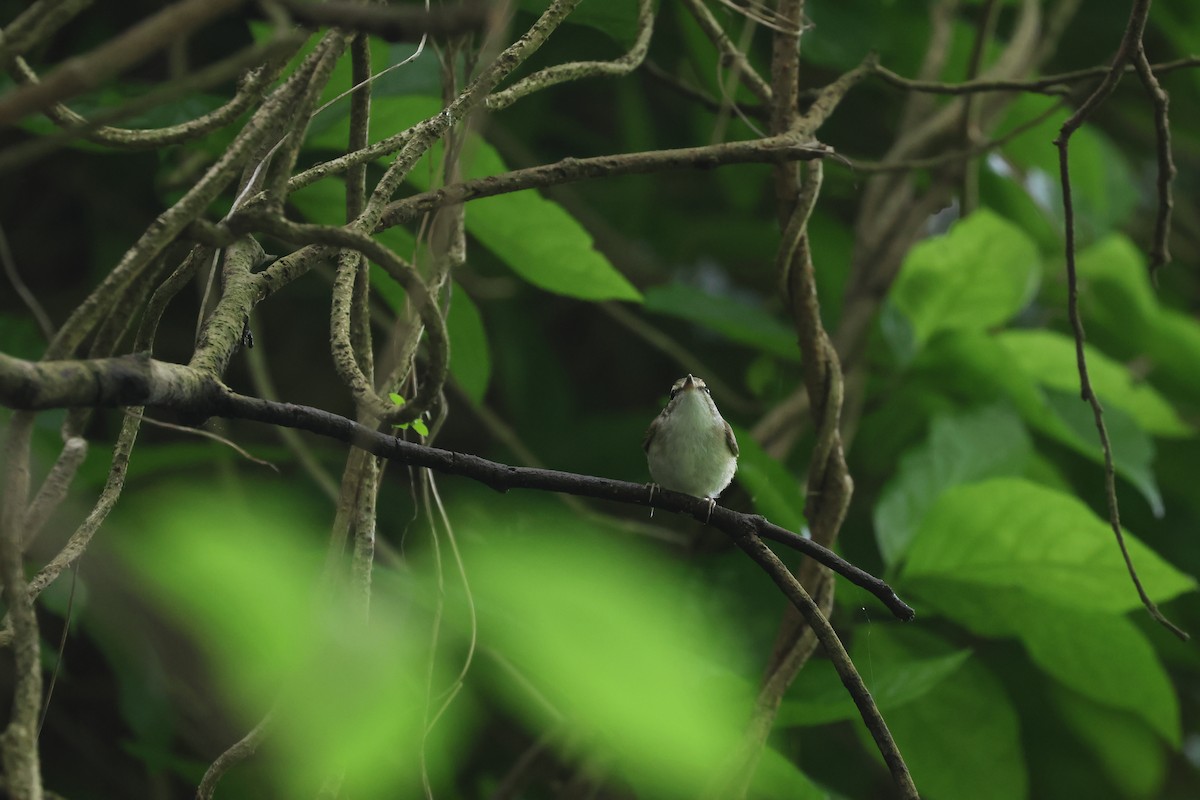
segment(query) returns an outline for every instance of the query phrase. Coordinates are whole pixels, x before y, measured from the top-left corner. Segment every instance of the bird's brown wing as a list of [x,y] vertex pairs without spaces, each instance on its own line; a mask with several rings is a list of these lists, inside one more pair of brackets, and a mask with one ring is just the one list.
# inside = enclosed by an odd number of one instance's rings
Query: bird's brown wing
[[656,418],[648,428],[644,435],[642,445],[644,451],[648,452],[650,445],[656,434],[659,422],[659,418]]
[[724,429],[726,443],[731,453],[736,457],[740,456],[740,451],[732,429],[728,422],[724,421]]

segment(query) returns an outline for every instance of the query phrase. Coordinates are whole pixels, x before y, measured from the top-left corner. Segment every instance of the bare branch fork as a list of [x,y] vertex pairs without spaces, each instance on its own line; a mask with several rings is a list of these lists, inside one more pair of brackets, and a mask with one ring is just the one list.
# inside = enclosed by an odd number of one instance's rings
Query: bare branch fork
[[[656,508],[704,520],[742,545],[764,538],[784,544],[811,557],[875,595],[897,617],[908,622],[916,613],[884,582],[809,539],[774,524],[759,515],[745,514],[717,506],[709,518],[707,501],[677,492],[657,491],[652,499],[644,484],[552,470],[507,465],[468,454],[419,445],[382,433],[342,416],[307,406],[276,402],[235,393],[214,378],[191,368],[138,355],[83,361],[29,362],[0,353],[0,404],[19,410],[45,410],[50,408],[143,406],[173,410],[195,420],[213,416],[248,420],[304,430],[341,441],[372,454],[401,463],[474,479],[496,490],[538,489]],[[776,581],[788,579],[771,574]]]
[[1151,0],[1134,0],[1128,24],[1112,64],[1102,81],[1070,118],[1064,122],[1054,143],[1058,149],[1065,229],[1065,252],[1068,282],[1068,310],[1075,341],[1081,398],[1090,405],[1104,458],[1105,490],[1110,525],[1121,552],[1131,579],[1143,605],[1154,619],[1183,641],[1189,639],[1189,634],[1168,619],[1145,591],[1127,547],[1120,522],[1113,449],[1104,419],[1102,405],[1091,384],[1085,351],[1086,336],[1078,302],[1078,283],[1075,253],[1074,213],[1069,168],[1069,142],[1072,135],[1115,89],[1127,65],[1134,64],[1155,106],[1159,146],[1159,175],[1160,205],[1151,265],[1152,273],[1167,257],[1166,237],[1169,233],[1169,218],[1171,203],[1169,184],[1174,171],[1168,136],[1166,95],[1156,81],[1146,60],[1142,40]]

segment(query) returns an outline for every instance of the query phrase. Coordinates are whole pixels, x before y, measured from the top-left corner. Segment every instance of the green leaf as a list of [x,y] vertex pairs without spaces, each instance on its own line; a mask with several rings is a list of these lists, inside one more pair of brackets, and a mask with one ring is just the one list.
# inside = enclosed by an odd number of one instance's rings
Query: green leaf
[[[901,575],[904,584],[911,585],[922,578],[942,578],[970,584],[982,591],[1014,587],[1051,603],[1094,612],[1122,613],[1141,606],[1129,580],[1127,569],[1108,525],[1075,497],[1017,478],[997,478],[948,490],[929,511],[910,546]],[[1180,572],[1126,531],[1126,544],[1148,594],[1158,602],[1197,588],[1194,579]]]
[[425,438],[429,436],[429,431],[427,426],[423,420],[417,419],[412,422],[412,429]]
[[[938,686],[961,667],[972,654],[968,649],[942,654],[922,654],[902,659],[877,659],[872,655],[868,656],[868,645],[856,646],[853,658],[860,670],[867,661],[873,665],[866,677],[871,694],[880,711],[889,714],[894,709],[935,692]],[[830,662],[814,659],[805,667],[804,676],[781,705],[775,724],[782,726],[810,726],[845,720],[860,720],[860,713]],[[871,631],[859,628],[859,632],[865,639],[871,636]]]
[[[226,697],[248,725],[259,719],[272,698],[280,698],[270,751],[265,757],[279,796],[312,796],[331,773],[346,776],[341,788],[358,796],[411,796],[419,791],[423,747],[432,746],[429,763],[438,773],[451,761],[437,738],[426,738],[424,680],[397,680],[397,676],[422,675],[429,666],[421,624],[396,612],[403,604],[389,594],[382,574],[375,583],[370,624],[348,598],[327,596],[314,603],[313,587],[324,559],[320,533],[312,524],[322,515],[305,512],[294,496],[277,495],[265,484],[252,491],[252,506],[226,495],[217,503],[208,491],[160,493],[138,526],[138,536],[120,540],[121,552],[145,597],[195,637],[198,652],[209,662]],[[446,734],[459,727],[453,707],[444,722]],[[450,685],[439,666],[434,685]],[[420,603],[408,606],[410,614],[420,614]]]
[[1089,333],[1102,337],[1105,349],[1124,359],[1148,358],[1151,366],[1147,377],[1159,388],[1169,393],[1177,393],[1193,404],[1200,404],[1200,371],[1194,367],[1200,360],[1200,322],[1190,316],[1161,305],[1151,284],[1145,254],[1125,236],[1112,235],[1079,254],[1080,302]]
[[1142,349],[1154,324],[1159,304],[1150,280],[1145,258],[1135,244],[1124,235],[1112,234],[1078,253],[1076,261],[1080,287],[1080,306],[1090,336],[1095,329],[1107,330],[1115,343],[1126,342],[1133,350],[1129,355]]
[[892,565],[899,560],[916,532],[925,513],[941,493],[953,486],[995,476],[1021,474],[1032,453],[1032,445],[1025,427],[1013,411],[1001,404],[964,414],[938,416],[933,420],[928,440],[903,457],[894,478],[885,487],[874,513],[876,538],[885,561]]
[[[471,201],[467,206],[466,229],[519,276],[537,287],[559,294],[586,300],[641,300],[641,295],[593,244],[592,236],[560,205],[544,198],[533,189]],[[508,169],[494,149],[482,141],[467,147],[467,178],[485,177],[504,173]]]
[[[1138,192],[1132,189],[1139,184],[1120,150],[1094,126],[1084,126],[1072,135],[1069,149],[1073,204],[1078,237],[1084,242],[1096,241],[1125,222],[1137,206]],[[1063,109],[1049,114],[1046,119],[1004,146],[1004,152],[1026,175],[1025,184],[1045,211],[1062,225],[1062,200],[1057,149],[1047,144],[1055,138],[1071,111]],[[1048,96],[1022,95],[1014,99],[995,134],[1002,136],[1040,116],[1060,101]]]
[[1168,742],[1177,747],[1181,742],[1180,712],[1171,681],[1144,634],[1126,617],[1083,612],[1073,609],[1040,606],[1032,609],[1020,629],[1021,638],[1035,663],[1067,687],[1101,704],[1131,712],[1139,717]]
[[1083,742],[1095,752],[1095,762],[1110,782],[1122,792],[1123,796],[1136,797],[1156,797],[1166,775],[1166,756],[1163,746],[1140,719],[1131,713],[1116,710],[1106,705],[1092,701],[1068,689],[1059,689],[1051,695],[1060,716]]
[[[1128,369],[1090,346],[1085,346],[1089,377],[1094,389],[1104,405],[1121,409],[1147,431],[1155,435],[1181,437],[1192,435],[1192,428],[1182,421],[1171,405],[1153,387],[1136,381]],[[1079,382],[1074,339],[1064,334],[1047,330],[1013,330],[997,333],[996,338],[1012,355],[1019,367],[1040,385],[1079,395]]]
[[[923,797],[940,798],[970,798],[974,800],[1017,800],[1028,795],[1028,779],[1016,711],[1001,685],[977,658],[971,658],[951,672],[921,699],[889,710],[885,719]],[[950,645],[920,628],[908,626],[903,629],[891,628],[889,634],[873,636],[872,648],[874,669],[887,662],[924,661],[958,652]],[[864,748],[879,760],[878,752],[864,725],[855,726]]]
[[[1023,370],[1011,352],[996,336],[965,332],[935,338],[921,355],[916,371],[945,391],[953,392],[976,402],[992,402],[998,394],[1011,400],[1029,427],[1054,439],[1102,467],[1104,460],[1089,407],[1080,400],[1077,391],[1070,395],[1039,386],[1034,376]],[[1156,514],[1161,513],[1162,501],[1152,468],[1154,446],[1147,433],[1119,408],[1109,405],[1106,418],[1117,473],[1138,487]]]
[[491,374],[491,360],[487,334],[478,308],[464,289],[459,284],[454,284],[449,312],[446,321],[449,335],[451,359],[449,367],[453,376],[464,393],[476,404],[481,404],[487,390]]
[[406,399],[397,393],[393,392],[389,392],[388,396],[396,406],[403,406],[407,402]]
[[737,476],[738,482],[746,489],[757,512],[776,524],[798,534],[807,529],[804,515],[805,489],[783,464],[766,453],[746,430],[734,428],[740,451]]
[[[1116,406],[1109,406],[1105,412],[1105,426],[1111,445],[1116,472],[1135,486],[1147,501],[1154,516],[1161,517],[1164,512],[1162,497],[1153,469],[1155,449],[1153,440],[1131,417]],[[1047,390],[1045,394],[1056,423],[1062,423],[1070,433],[1066,437],[1060,434],[1058,425],[1052,426],[1052,435],[1103,465],[1103,454],[1091,406],[1081,401],[1078,394]]]
[[1154,376],[1155,380],[1170,386],[1183,394],[1193,405],[1200,405],[1200,370],[1195,369],[1200,360],[1200,323],[1190,315],[1169,309],[1163,309],[1158,317],[1154,336],[1147,350],[1158,368]]
[[645,294],[644,303],[647,310],[693,322],[718,333],[733,341],[741,343],[792,362],[799,361],[800,356],[794,331],[761,308],[727,295],[717,296],[688,285],[676,282],[649,288]]
[[830,800],[830,794],[813,783],[793,762],[768,745],[763,751],[754,776],[749,795],[757,800]]
[[[689,595],[686,578],[678,566],[640,549],[598,534],[582,519],[549,506],[539,509],[528,506],[498,517],[481,507],[455,525],[460,541],[475,543],[464,557],[471,566],[471,584],[480,613],[480,645],[504,655],[521,681],[507,681],[502,699],[517,715],[544,724],[547,704],[574,739],[602,749],[606,760],[638,788],[638,796],[697,797],[738,741],[751,692],[719,665],[737,654],[741,645],[730,620],[702,612],[699,603],[679,601]],[[528,685],[536,686],[540,702],[530,703]]]
[[[637,301],[642,296],[593,245],[591,235],[559,205],[542,197],[534,189],[471,201],[466,207],[465,219],[467,231],[523,279],[540,288],[563,295],[588,300],[619,299]],[[372,104],[372,130],[386,131],[385,135],[398,132],[440,112],[441,105],[434,97],[411,95],[381,98]],[[465,180],[500,175],[509,169],[493,147],[473,135],[463,148],[462,166]],[[408,175],[408,181],[424,192],[432,185],[433,164],[439,163],[440,147],[421,159]],[[391,230],[378,233],[379,238],[403,256],[412,251],[412,237],[405,233],[401,242],[392,243],[386,239]],[[345,135],[322,135],[309,140],[309,146],[344,147]]]
[[[294,192],[289,197],[289,203],[298,209],[305,218],[314,223],[339,226],[345,224],[346,198],[345,182],[337,177],[319,181]],[[370,264],[370,277],[372,288],[396,316],[403,312],[405,293],[400,284],[378,265]],[[377,233],[374,238],[405,259],[413,261],[416,250],[416,242],[408,231],[398,226]]]
[[925,608],[958,622],[978,635],[996,638],[1014,637],[1021,641],[1033,662],[1047,675],[1096,702],[1135,714],[1167,741],[1178,746],[1180,738],[1180,712],[1170,680],[1143,633],[1125,617],[1115,613],[1102,613],[1063,603],[1061,597],[1049,597],[1030,588],[1005,586],[984,588],[964,577],[945,576],[934,579],[915,580],[909,587]]
[[1006,322],[1026,305],[1036,288],[1040,277],[1040,261],[1036,245],[1020,228],[989,211],[981,210],[955,224],[947,234],[919,243],[909,252],[892,290],[891,300],[911,320],[918,340],[925,343],[939,330],[984,330]]

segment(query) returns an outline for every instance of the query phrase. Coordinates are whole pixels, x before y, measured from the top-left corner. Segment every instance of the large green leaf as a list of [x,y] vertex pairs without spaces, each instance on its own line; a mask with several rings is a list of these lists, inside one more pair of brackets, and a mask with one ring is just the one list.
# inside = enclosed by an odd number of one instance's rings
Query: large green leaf
[[1144,635],[1126,618],[1116,613],[1100,613],[1069,605],[1030,588],[1007,586],[982,586],[968,579],[946,576],[905,582],[906,590],[919,601],[919,606],[958,622],[978,635],[996,638],[1015,637],[1022,642],[1034,663],[1047,675],[1096,702],[1137,715],[1166,741],[1177,745],[1180,737],[1180,712],[1169,678]]
[[[121,550],[146,598],[191,633],[241,719],[252,725],[272,704],[277,708],[268,763],[283,796],[311,796],[330,775],[344,776],[342,787],[359,796],[410,796],[419,790],[421,769],[426,762],[435,772],[451,762],[427,736],[425,680],[414,678],[428,670],[424,624],[414,614],[420,603],[403,605],[387,593],[384,581],[376,580],[370,623],[347,595],[315,594],[325,550],[313,523],[322,514],[305,513],[293,496],[276,495],[265,485],[256,487],[249,503],[227,495],[218,503],[206,492],[175,492],[154,498],[134,537],[123,538]],[[440,664],[433,674],[434,685],[448,685]],[[441,725],[454,727],[452,709]],[[428,761],[421,759],[425,747],[431,748]]]
[[[1028,780],[1016,712],[999,682],[977,658],[970,658],[920,699],[889,710],[885,719],[923,797],[970,798],[974,800],[1019,800],[1028,794]],[[885,662],[918,662],[954,654],[957,649],[918,627],[888,628],[889,633],[873,635],[871,647],[875,669]],[[865,747],[877,755],[875,747],[863,725],[855,726]]]
[[[641,295],[593,244],[592,236],[560,205],[544,198],[534,189],[474,200],[466,206],[466,230],[519,276],[533,285],[551,292],[587,300],[641,300]],[[507,172],[508,168],[494,148],[473,136],[463,148],[462,164],[465,179],[489,177]],[[415,168],[408,180],[422,190],[430,188],[429,169]],[[407,98],[396,98],[394,102],[413,102]]]
[[1058,689],[1051,697],[1060,716],[1084,743],[1094,751],[1096,763],[1110,782],[1129,797],[1156,797],[1166,775],[1166,755],[1163,747],[1144,722],[1132,713],[1116,710],[1106,705],[1092,701],[1067,689]]
[[[942,578],[970,584],[982,592],[1002,588],[1021,589],[1048,602],[1092,612],[1121,613],[1141,606],[1109,526],[1075,497],[1017,478],[997,478],[948,490],[928,512],[910,548],[901,574],[905,585],[923,578]],[[1196,588],[1194,579],[1180,572],[1126,531],[1125,541],[1145,587],[1152,599],[1162,601]]]
[[[1063,444],[1097,464],[1103,465],[1104,459],[1089,406],[1081,401],[1077,391],[1071,393],[1039,385],[1037,377],[1023,369],[1011,351],[995,336],[967,332],[937,337],[922,354],[917,364],[919,372],[943,391],[950,391],[977,402],[992,402],[997,395],[1008,397],[1029,427]],[[1162,513],[1162,501],[1153,470],[1154,444],[1148,433],[1120,408],[1110,404],[1105,417],[1113,452],[1116,472],[1139,489],[1156,515]]]
[[[471,201],[466,205],[466,230],[524,280],[547,291],[588,300],[616,299],[641,300],[641,295],[594,246],[590,234],[558,204],[545,199],[533,189]],[[417,95],[383,97],[372,103],[372,125],[379,138],[401,131],[440,112],[441,106],[434,98]],[[463,148],[462,162],[464,179],[491,177],[509,170],[494,148],[473,135]],[[434,165],[440,162],[441,149],[439,144],[410,171],[408,181],[423,192],[433,184]],[[307,140],[309,146],[345,147],[342,133],[326,131]],[[328,181],[322,181],[302,191],[308,191]],[[381,240],[389,231],[380,233]]]
[[763,751],[751,786],[750,795],[758,800],[830,800],[830,794],[814,784],[795,764],[769,745]]
[[910,321],[919,342],[928,341],[936,332],[946,330],[984,330],[1008,321],[1028,302],[1037,286],[1040,274],[1040,262],[1037,246],[1020,228],[989,211],[981,210],[958,222],[944,235],[921,242],[909,252],[890,295],[892,301]]
[[[498,516],[481,507],[456,524],[458,536],[475,543],[464,556],[471,565],[471,581],[480,613],[480,641],[505,657],[523,679],[504,686],[502,700],[520,716],[545,723],[547,704],[558,711],[553,716],[581,740],[598,747],[645,796],[696,797],[738,741],[749,692],[719,666],[737,651],[735,632],[728,621],[701,613],[697,604],[680,602],[688,594],[683,573],[674,565],[637,548],[595,534],[579,517],[548,506],[537,510],[530,506]],[[536,686],[542,703],[530,704],[528,685]]]
[[1124,359],[1148,359],[1151,366],[1147,377],[1158,387],[1169,393],[1175,393],[1193,405],[1200,405],[1200,371],[1194,367],[1200,360],[1200,322],[1187,314],[1165,307],[1160,303],[1150,280],[1145,253],[1123,235],[1112,235],[1080,253],[1077,259],[1080,279],[1080,304],[1090,333],[1101,339],[1107,351]]
[[713,295],[701,289],[677,282],[654,287],[646,291],[644,302],[647,310],[687,320],[717,332],[732,340],[790,361],[798,361],[800,356],[794,331],[761,308],[732,297]]
[[[857,645],[852,656],[861,672],[869,662],[872,669],[864,676],[876,705],[887,717],[892,710],[924,697],[935,691],[943,681],[962,667],[971,654],[968,649],[936,654],[923,653],[907,658],[875,658],[869,643],[873,631],[859,628],[864,645]],[[860,720],[860,713],[830,662],[815,659],[806,666],[802,676],[781,706],[775,723],[781,726],[810,726],[845,720]]]
[[885,561],[892,565],[900,559],[919,526],[925,513],[941,493],[950,487],[992,476],[1021,474],[1032,452],[1032,447],[1027,431],[1017,415],[1006,406],[990,406],[970,413],[935,417],[928,439],[903,457],[894,478],[886,485],[874,512],[876,538]]
[[[1137,381],[1126,367],[1114,361],[1090,346],[1084,346],[1091,384],[1104,405],[1121,409],[1147,431],[1160,436],[1189,436],[1193,429],[1182,421],[1172,407],[1153,387]],[[1079,382],[1074,338],[1051,330],[1011,330],[998,333],[995,337],[1012,355],[1017,365],[1040,385],[1078,394]]]
[[[1072,135],[1069,148],[1072,195],[1077,235],[1083,243],[1098,240],[1125,221],[1137,205],[1139,184],[1120,150],[1094,126],[1084,126]],[[1052,112],[1040,123],[1004,146],[1004,153],[1025,173],[1025,185],[1044,210],[1062,225],[1062,200],[1057,149],[1051,144],[1071,110],[1063,109]],[[1001,136],[1049,111],[1060,100],[1050,97],[1026,94],[1014,99],[996,133]]]

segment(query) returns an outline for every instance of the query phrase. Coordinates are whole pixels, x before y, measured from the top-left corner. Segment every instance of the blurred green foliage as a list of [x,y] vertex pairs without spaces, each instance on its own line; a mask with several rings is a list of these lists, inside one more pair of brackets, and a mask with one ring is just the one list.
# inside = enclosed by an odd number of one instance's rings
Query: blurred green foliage
[[[309,797],[334,777],[351,797],[419,796],[427,779],[434,797],[485,797],[514,782],[532,799],[579,796],[599,784],[647,798],[696,797],[726,766],[748,716],[785,602],[729,542],[682,521],[602,506],[614,519],[592,519],[545,497],[494,494],[454,477],[437,481],[451,524],[431,524],[417,504],[420,477],[390,466],[379,502],[377,563],[369,622],[351,591],[322,577],[334,507],[269,429],[219,421],[216,430],[281,468],[277,477],[217,443],[145,427],[132,456],[127,489],[79,572],[74,624],[42,741],[48,787],[71,797],[190,797],[206,765],[274,707],[275,721],[259,756],[233,768],[216,797]],[[840,581],[834,619],[927,798],[1193,798],[1200,792],[1200,655],[1158,629],[1142,611],[1107,523],[1101,456],[1090,411],[1081,401],[1065,301],[1061,204],[1053,140],[1067,107],[981,162],[979,210],[941,215],[907,258],[873,326],[848,412],[855,497],[839,547],[849,559],[891,580],[919,617],[903,627],[866,594]],[[713,396],[739,433],[742,472],[722,502],[802,530],[809,433],[782,460],[750,431],[801,383],[798,349],[775,282],[777,227],[769,169],[743,166],[599,180],[478,200],[467,205],[468,261],[450,291],[451,411],[436,445],[499,459],[639,481],[648,479],[639,442],[675,377],[704,368],[730,388]],[[1186,69],[1167,75],[1176,150],[1175,262],[1152,284],[1145,263],[1155,215],[1153,117],[1137,82],[1129,78],[1072,142],[1071,166],[1079,237],[1079,288],[1091,373],[1113,441],[1125,534],[1147,590],[1181,626],[1200,634],[1197,466],[1200,462],[1200,209],[1193,203],[1200,163],[1200,78]],[[0,211],[19,269],[55,320],[62,320],[227,137],[225,133],[147,156],[67,149],[13,177]],[[640,73],[555,87],[482,120],[464,146],[463,174],[475,178],[572,157],[704,144],[714,138],[715,116]],[[890,780],[831,666],[817,653],[784,700],[752,797],[886,797]],[[919,70],[929,31],[927,3],[812,0],[803,50],[805,87],[820,85],[876,49],[886,65],[908,76]],[[328,356],[328,273],[318,269],[258,308],[253,324],[282,399],[354,414]],[[831,160],[811,233],[825,322],[833,329],[841,318],[865,176]],[[841,153],[877,159],[894,139],[903,95],[869,80],[854,90],[820,135]],[[524,69],[619,52],[632,37],[632,1],[586,4]],[[390,135],[440,108],[439,66],[432,50],[375,84],[371,140]],[[651,57],[657,65],[720,98],[716,51],[677,3],[660,3]],[[1089,4],[1066,31],[1048,72],[1106,63],[1124,27],[1125,4]],[[92,452],[71,498],[29,558],[40,564],[83,518],[109,467],[104,450],[122,421],[112,412],[91,421]],[[1147,43],[1156,62],[1188,54],[1199,36],[1189,0],[1155,2]],[[327,177],[288,198],[294,219],[344,223],[345,183]],[[186,361],[195,328],[199,288],[170,307],[154,355]],[[0,292],[0,350],[26,358],[39,354],[39,334],[14,295]],[[312,121],[301,167],[336,156],[347,138],[345,99]],[[192,42],[198,61],[219,57],[263,28],[232,19]],[[384,272],[371,269],[377,342],[384,341],[405,294]],[[954,28],[944,79],[961,79],[974,35],[972,3]],[[422,268],[428,259],[420,223],[380,233],[381,241]],[[82,111],[143,90],[161,63],[81,101]],[[53,650],[66,608],[64,578],[41,604],[48,651]],[[994,133],[1008,133],[1058,101],[1016,97]],[[59,414],[41,415],[36,443],[42,471],[57,454]],[[413,171],[407,193],[441,184],[440,147]],[[85,13],[66,42],[102,41],[115,22]],[[318,466],[337,478],[347,454],[334,444],[307,438]],[[649,342],[605,311],[616,300],[661,335]],[[149,122],[173,120],[213,106],[217,92],[163,110]],[[376,69],[407,58],[413,46],[372,44]],[[324,99],[349,88],[349,60],[342,61]],[[252,376],[239,358],[227,381],[250,393]],[[764,67],[770,40],[758,31],[750,60]],[[1004,3],[997,31],[1007,36],[1015,4]],[[546,3],[522,0],[517,25]],[[725,138],[754,135],[734,116]],[[629,536],[651,523],[662,539]]]

